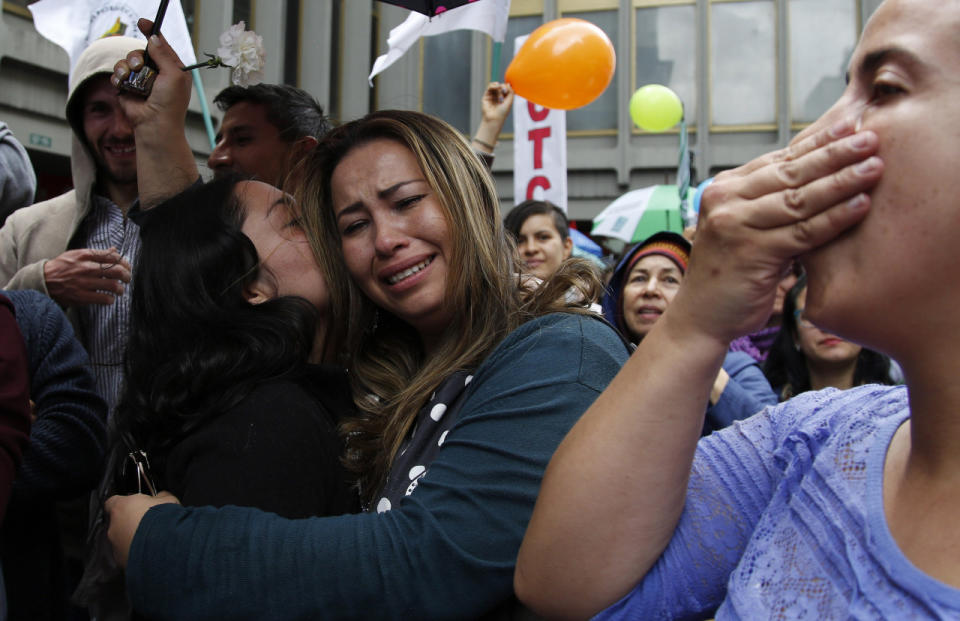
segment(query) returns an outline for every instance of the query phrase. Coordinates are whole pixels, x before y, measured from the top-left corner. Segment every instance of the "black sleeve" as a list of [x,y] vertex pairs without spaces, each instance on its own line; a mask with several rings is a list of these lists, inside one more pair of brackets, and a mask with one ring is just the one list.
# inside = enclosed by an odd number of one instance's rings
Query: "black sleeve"
[[291,518],[349,513],[357,509],[356,495],[350,488],[339,460],[342,446],[332,419],[310,395],[294,382],[274,382],[259,386],[240,404],[194,432],[171,451],[166,468],[168,484],[185,506],[250,506]]

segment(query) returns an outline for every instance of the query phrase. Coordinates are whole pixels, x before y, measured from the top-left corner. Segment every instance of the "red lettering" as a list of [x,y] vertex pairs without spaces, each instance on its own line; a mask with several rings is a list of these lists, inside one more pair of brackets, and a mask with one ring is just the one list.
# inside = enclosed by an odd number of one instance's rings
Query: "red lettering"
[[533,121],[541,121],[546,119],[551,109],[539,107],[532,102],[528,101],[527,104],[528,109],[528,113],[530,117]]
[[528,133],[528,139],[534,142],[534,168],[539,169],[543,167],[542,157],[543,153],[543,141],[551,135],[551,127],[543,127],[530,130]]
[[531,179],[528,185],[526,193],[526,199],[529,200],[534,198],[534,192],[537,187],[541,187],[545,191],[550,189],[551,185],[548,179],[543,176],[538,176]]

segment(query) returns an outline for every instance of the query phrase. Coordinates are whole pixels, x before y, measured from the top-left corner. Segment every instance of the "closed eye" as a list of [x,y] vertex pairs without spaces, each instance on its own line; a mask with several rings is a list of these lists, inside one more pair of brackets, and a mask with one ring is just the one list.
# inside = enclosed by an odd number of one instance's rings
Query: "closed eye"
[[341,236],[348,236],[357,232],[361,230],[367,223],[367,220],[356,220],[347,224],[342,228],[341,232]]
[[907,91],[904,88],[897,84],[884,80],[875,80],[871,87],[871,98],[874,100],[892,97],[903,94]]
[[417,204],[421,200],[423,199],[425,195],[415,195],[399,199],[396,203],[396,207],[399,209],[403,209],[411,207]]

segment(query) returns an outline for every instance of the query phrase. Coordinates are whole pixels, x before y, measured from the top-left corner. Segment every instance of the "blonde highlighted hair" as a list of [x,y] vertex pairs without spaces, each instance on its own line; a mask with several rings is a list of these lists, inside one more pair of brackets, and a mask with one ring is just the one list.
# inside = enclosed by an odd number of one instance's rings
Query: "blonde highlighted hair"
[[[304,180],[296,197],[302,206],[307,235],[326,278],[331,302],[330,326],[335,326],[329,345],[349,370],[359,416],[343,424],[347,439],[346,465],[357,474],[365,501],[373,499],[384,483],[389,470],[421,407],[428,401],[432,392],[455,370],[474,370],[507,334],[533,316],[560,310],[583,312],[579,307],[566,304],[564,294],[571,288],[578,289],[585,300],[597,299],[601,285],[588,265],[573,261],[543,288],[521,287],[516,251],[502,225],[498,197],[488,169],[456,130],[437,118],[417,112],[389,110],[376,112],[337,128],[302,162]],[[419,334],[401,319],[376,306],[353,282],[346,270],[331,195],[331,178],[338,163],[355,148],[380,138],[396,141],[414,153],[427,182],[438,197],[451,237],[451,272],[457,275],[446,283],[446,302],[452,307],[452,320],[429,357],[424,355]]]

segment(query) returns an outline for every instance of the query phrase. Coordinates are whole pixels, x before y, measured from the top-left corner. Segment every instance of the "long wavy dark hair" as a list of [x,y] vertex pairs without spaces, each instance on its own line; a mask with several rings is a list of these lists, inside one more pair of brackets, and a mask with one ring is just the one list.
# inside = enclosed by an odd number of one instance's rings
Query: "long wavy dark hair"
[[260,261],[254,243],[240,230],[246,215],[234,189],[242,178],[233,176],[194,186],[146,213],[141,232],[142,247],[132,282],[132,309],[125,366],[125,382],[112,427],[112,450],[121,461],[131,448],[145,450],[162,487],[165,456],[174,445],[198,426],[238,404],[260,382],[302,373],[314,344],[318,312],[303,298],[280,297],[258,304],[248,303],[243,291],[258,277]]
[[[807,279],[804,273],[785,297],[780,331],[771,347],[769,354],[763,366],[763,371],[772,387],[780,391],[779,398],[783,401],[803,392],[811,390],[811,383],[805,355],[798,349],[796,337],[798,332],[795,312],[797,308],[797,300],[801,292],[806,289]],[[883,354],[863,347],[857,358],[853,379],[854,386],[872,383],[891,385],[895,383],[890,374],[891,366],[890,358]]]

